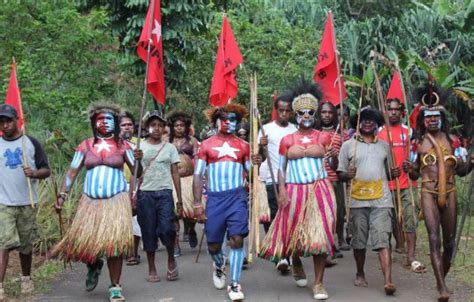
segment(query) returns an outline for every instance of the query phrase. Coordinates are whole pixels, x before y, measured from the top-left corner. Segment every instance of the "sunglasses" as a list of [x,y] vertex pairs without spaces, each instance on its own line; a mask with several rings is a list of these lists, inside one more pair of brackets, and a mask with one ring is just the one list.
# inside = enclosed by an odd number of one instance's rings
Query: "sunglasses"
[[303,115],[307,114],[312,117],[313,116],[315,115],[316,111],[311,109],[302,109],[295,112],[300,116],[305,116]]

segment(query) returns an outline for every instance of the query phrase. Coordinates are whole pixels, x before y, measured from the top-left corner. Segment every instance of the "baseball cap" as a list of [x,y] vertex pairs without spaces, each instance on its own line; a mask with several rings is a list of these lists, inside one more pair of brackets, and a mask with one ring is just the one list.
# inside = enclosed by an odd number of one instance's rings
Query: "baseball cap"
[[4,104],[0,105],[0,116],[3,116],[9,118],[17,118],[17,113],[16,109],[12,106],[7,104]]
[[152,111],[151,111],[145,119],[145,124],[149,124],[148,123],[151,119],[155,117],[159,119],[165,123],[165,125],[167,121],[166,120],[161,112],[162,111],[156,110]]

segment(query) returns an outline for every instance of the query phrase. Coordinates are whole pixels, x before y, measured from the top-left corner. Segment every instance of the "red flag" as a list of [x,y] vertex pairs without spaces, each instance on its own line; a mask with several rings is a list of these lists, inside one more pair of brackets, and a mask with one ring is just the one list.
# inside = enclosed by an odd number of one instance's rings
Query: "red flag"
[[11,105],[16,109],[18,116],[18,128],[23,130],[25,125],[25,121],[21,102],[19,86],[18,87],[16,72],[16,63],[17,62],[13,61],[12,68],[9,85],[7,91],[6,95],[5,104]]
[[386,99],[399,99],[404,105],[405,101],[402,89],[401,81],[399,75],[397,71],[394,72],[390,87],[388,91]]
[[237,95],[238,89],[236,78],[235,69],[244,61],[234,36],[229,22],[227,16],[224,16],[222,28],[219,40],[219,44],[217,52],[215,67],[212,82],[210,94],[210,103],[214,106],[222,106],[226,104]]
[[271,117],[271,121],[275,121],[278,117],[278,114],[276,108],[275,108],[278,97],[276,91],[275,92],[273,95],[273,103]]
[[346,93],[344,85],[344,80],[342,73],[340,76],[342,92],[342,100],[340,100],[339,93],[338,76],[337,72],[338,68],[337,64],[339,64],[336,59],[336,48],[334,39],[332,13],[329,11],[322,39],[320,46],[317,63],[315,68],[314,77],[314,81],[319,84],[323,92],[323,100],[331,102],[334,106],[338,104],[346,98]]
[[420,112],[421,106],[422,105],[418,103],[415,107],[411,114],[410,115],[409,120],[410,118],[410,126],[412,129],[416,129],[416,121]]
[[148,66],[147,89],[151,93],[155,100],[163,105],[165,104],[165,86],[163,61],[161,21],[160,8],[160,0],[151,0],[149,8],[138,44],[137,51],[138,56],[146,63],[148,55],[148,43],[151,38],[152,42],[150,46],[150,59]]

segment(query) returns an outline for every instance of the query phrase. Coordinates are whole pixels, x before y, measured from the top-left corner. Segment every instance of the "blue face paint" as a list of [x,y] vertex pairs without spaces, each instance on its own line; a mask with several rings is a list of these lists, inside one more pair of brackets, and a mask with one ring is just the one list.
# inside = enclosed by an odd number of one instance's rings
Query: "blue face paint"
[[113,132],[115,128],[115,122],[112,114],[108,113],[105,113],[105,120],[107,132]]
[[235,113],[231,112],[220,117],[217,121],[218,128],[221,132],[225,133],[230,134],[235,132],[237,128],[237,116]]

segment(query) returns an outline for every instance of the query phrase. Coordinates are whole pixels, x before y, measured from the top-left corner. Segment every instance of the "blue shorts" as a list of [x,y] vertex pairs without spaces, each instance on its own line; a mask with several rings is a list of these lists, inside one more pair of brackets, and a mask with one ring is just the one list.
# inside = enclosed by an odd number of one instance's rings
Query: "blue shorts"
[[248,194],[244,188],[238,188],[221,192],[208,192],[208,199],[206,205],[206,215],[207,219],[205,225],[205,231],[208,244],[209,243],[223,243],[226,230],[229,237],[237,235],[244,237],[248,236],[248,207],[247,202]]
[[167,190],[153,191],[138,191],[137,215],[138,221],[141,229],[144,251],[151,252],[156,250],[158,238],[159,238],[165,247],[173,246],[176,234],[175,219],[175,207],[172,195],[172,190],[165,189]]

